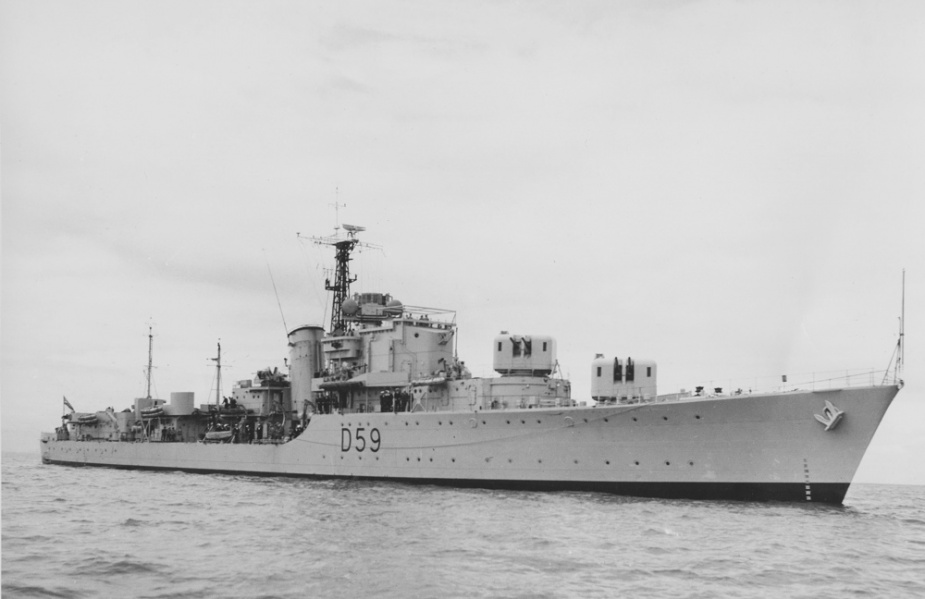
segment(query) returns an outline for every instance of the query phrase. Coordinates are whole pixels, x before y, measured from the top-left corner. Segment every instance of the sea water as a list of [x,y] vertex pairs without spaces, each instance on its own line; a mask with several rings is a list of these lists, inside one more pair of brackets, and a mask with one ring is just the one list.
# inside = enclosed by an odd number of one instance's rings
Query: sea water
[[654,597],[925,597],[925,486],[852,485],[842,507],[802,504],[640,499],[580,492],[547,493],[464,489],[343,480],[333,481],[43,466],[37,454],[2,455],[2,597],[296,598],[311,597]]

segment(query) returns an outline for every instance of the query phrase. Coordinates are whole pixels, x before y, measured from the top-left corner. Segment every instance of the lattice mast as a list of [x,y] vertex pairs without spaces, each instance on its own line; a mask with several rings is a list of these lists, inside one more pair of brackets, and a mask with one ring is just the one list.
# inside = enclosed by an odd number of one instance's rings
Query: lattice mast
[[346,324],[343,313],[343,304],[350,296],[350,285],[357,280],[356,276],[351,278],[349,264],[352,259],[351,255],[355,247],[379,248],[379,246],[362,242],[357,239],[357,233],[364,231],[364,227],[345,224],[341,227],[347,232],[347,237],[343,238],[336,235],[331,237],[311,237],[313,242],[320,245],[332,245],[335,249],[335,260],[334,279],[333,284],[329,278],[325,280],[325,289],[332,292],[330,333],[335,336],[342,335],[346,330]]
[[349,298],[350,284],[356,281],[357,277],[350,277],[349,266],[352,251],[358,242],[351,233],[351,237],[333,244],[336,249],[335,260],[335,278],[333,283],[327,278],[325,282],[325,289],[332,292],[332,302],[330,331],[335,335],[340,335],[346,330],[342,307],[345,300]]

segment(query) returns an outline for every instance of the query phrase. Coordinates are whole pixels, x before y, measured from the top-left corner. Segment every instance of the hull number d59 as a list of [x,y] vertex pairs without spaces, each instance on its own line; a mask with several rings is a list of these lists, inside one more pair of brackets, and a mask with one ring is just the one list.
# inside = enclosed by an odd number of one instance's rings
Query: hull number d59
[[363,427],[359,427],[354,430],[345,427],[341,429],[341,452],[347,452],[353,449],[358,452],[362,452],[368,450],[372,452],[378,452],[381,444],[381,436],[380,431],[376,428],[367,429]]

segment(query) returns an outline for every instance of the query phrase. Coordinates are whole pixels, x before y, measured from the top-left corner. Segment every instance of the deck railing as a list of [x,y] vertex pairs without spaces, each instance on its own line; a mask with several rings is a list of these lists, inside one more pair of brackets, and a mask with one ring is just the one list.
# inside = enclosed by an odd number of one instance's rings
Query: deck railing
[[856,387],[902,384],[893,370],[861,369],[849,369],[847,370],[801,373],[790,375],[742,378],[718,379],[709,380],[691,389],[682,389],[677,393],[660,394],[656,401],[670,401],[698,397],[735,396],[740,395],[802,391],[812,391]]

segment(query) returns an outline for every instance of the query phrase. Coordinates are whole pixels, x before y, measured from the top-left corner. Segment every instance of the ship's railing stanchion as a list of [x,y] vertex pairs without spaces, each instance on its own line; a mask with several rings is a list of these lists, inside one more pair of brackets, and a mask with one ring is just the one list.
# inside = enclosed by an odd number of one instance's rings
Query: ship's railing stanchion
[[[822,390],[866,386],[876,386],[900,383],[889,377],[890,372],[867,367],[863,368],[822,372],[811,371],[811,372],[773,376],[723,379],[727,381],[721,392],[717,391],[720,387],[716,386],[719,379],[711,378],[700,379],[709,382],[709,386],[702,386],[704,394],[715,395],[744,395],[760,393],[783,393],[801,390],[818,391]],[[676,394],[666,394],[671,396]]]

